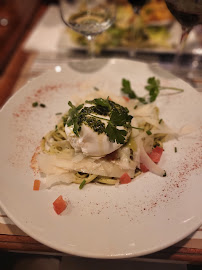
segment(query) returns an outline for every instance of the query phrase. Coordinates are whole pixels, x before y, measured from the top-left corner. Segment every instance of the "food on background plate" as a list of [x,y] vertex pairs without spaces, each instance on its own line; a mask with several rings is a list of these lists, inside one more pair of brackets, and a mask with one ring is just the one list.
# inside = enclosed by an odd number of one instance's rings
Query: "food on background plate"
[[[163,120],[159,118],[159,110],[154,102],[160,91],[166,88],[160,85],[160,81],[153,77],[148,79],[148,85],[144,88],[148,91],[148,95],[144,97],[139,97],[132,89],[129,81],[125,79],[122,80],[122,92],[123,96],[109,96],[104,92],[98,89],[80,101],[77,100],[68,102],[69,110],[62,117],[54,129],[49,132],[42,138],[40,151],[37,155],[37,160],[39,171],[46,176],[46,186],[51,187],[52,185],[64,183],[66,184],[75,183],[79,184],[80,190],[88,183],[92,182],[111,185],[124,184],[128,184],[136,177],[143,172],[149,171],[157,175],[162,177],[166,176],[166,171],[157,165],[163,152],[163,143],[170,139],[177,137],[177,133],[170,129]],[[174,90],[182,91],[182,89],[170,88]]]
[[[172,46],[169,44],[170,32],[170,26],[174,20],[166,5],[164,1],[160,0],[152,0],[148,3],[141,9],[140,16],[137,17],[133,10],[132,6],[126,1],[123,3],[117,3],[117,11],[115,23],[106,31],[100,35],[96,37],[94,42],[95,46],[95,50],[98,52],[103,49],[110,48],[116,48],[127,47],[132,49],[139,48],[153,48],[160,47],[169,48]],[[87,40],[83,36],[76,32],[71,30],[67,29],[73,41],[79,45],[87,46]]]

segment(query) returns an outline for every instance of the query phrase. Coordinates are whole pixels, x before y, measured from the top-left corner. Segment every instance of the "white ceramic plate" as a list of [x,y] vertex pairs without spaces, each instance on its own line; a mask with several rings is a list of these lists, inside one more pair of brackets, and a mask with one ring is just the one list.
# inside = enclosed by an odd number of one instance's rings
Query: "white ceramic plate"
[[[202,144],[202,96],[186,83],[170,75],[154,65],[147,65],[143,63],[124,60],[112,59],[98,61],[97,70],[90,73],[83,73],[76,70],[74,65],[62,67],[61,72],[51,71],[35,79],[26,85],[8,101],[1,111],[0,116],[1,129],[0,138],[0,169],[1,173],[0,182],[0,194],[1,206],[10,218],[24,231],[29,235],[44,244],[62,252],[88,257],[101,258],[123,258],[143,255],[154,252],[167,247],[184,238],[200,226],[202,218],[202,198],[201,194],[202,186],[202,154],[201,150]],[[33,181],[40,176],[35,175],[30,167],[31,158],[43,135],[55,126],[59,117],[55,113],[67,111],[67,103],[74,94],[82,95],[94,90],[95,86],[101,89],[108,90],[109,96],[111,92],[120,95],[121,79],[126,78],[130,80],[133,87],[140,96],[145,93],[144,86],[148,77],[155,76],[161,80],[162,85],[166,85],[184,88],[184,93],[180,94],[164,91],[158,98],[157,104],[160,109],[160,116],[171,126],[177,129],[187,124],[197,127],[191,134],[169,142],[165,144],[165,151],[159,165],[167,171],[167,177],[162,178],[150,173],[143,174],[129,184],[116,187],[91,184],[80,190],[75,183],[68,186],[58,186],[49,190],[32,191]],[[69,203],[68,208],[60,217],[55,213],[52,206],[53,201],[61,194]],[[46,108],[33,108],[32,103],[36,101],[46,104]],[[174,150],[175,146],[178,150],[176,154]]]

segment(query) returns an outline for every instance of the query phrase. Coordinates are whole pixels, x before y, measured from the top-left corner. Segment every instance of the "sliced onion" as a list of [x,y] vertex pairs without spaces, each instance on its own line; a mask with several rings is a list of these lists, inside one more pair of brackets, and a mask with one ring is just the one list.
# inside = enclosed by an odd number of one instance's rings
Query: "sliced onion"
[[144,164],[150,172],[151,172],[162,177],[165,176],[165,170],[164,170],[158,166],[158,165],[153,162],[147,154],[143,146],[142,141],[139,145],[140,149],[140,162]]

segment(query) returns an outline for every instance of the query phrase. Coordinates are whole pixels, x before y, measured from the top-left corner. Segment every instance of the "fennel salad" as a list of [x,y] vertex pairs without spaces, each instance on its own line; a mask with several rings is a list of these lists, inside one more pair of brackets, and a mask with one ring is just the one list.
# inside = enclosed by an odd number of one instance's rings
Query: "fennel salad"
[[155,100],[162,90],[169,89],[182,92],[182,89],[165,87],[161,85],[160,81],[153,76],[147,80],[146,90],[148,95],[140,98],[133,90],[129,80],[122,79],[121,91],[122,96],[109,95],[96,87],[94,93],[87,97],[77,104],[76,102],[68,101],[69,108],[66,113],[62,115],[60,120],[55,127],[42,137],[40,148],[37,154],[37,164],[39,172],[46,178],[46,187],[50,187],[57,184],[65,184],[78,183],[81,190],[87,183],[96,183],[110,185],[127,184],[134,180],[139,175],[148,171],[162,177],[166,177],[166,171],[158,165],[158,163],[164,150],[163,143],[178,136],[159,116],[159,108],[155,105]]

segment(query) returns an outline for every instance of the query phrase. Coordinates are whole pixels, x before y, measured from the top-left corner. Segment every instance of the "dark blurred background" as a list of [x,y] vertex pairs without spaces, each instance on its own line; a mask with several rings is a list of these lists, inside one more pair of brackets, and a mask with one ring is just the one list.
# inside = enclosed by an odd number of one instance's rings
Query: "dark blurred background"
[[33,20],[36,16],[37,12],[39,12],[39,7],[42,3],[45,7],[50,4],[57,4],[57,0],[30,0],[32,1],[26,0],[0,0],[0,52],[1,50],[0,59],[0,75],[4,71],[19,43],[22,39],[28,30],[34,22]]

